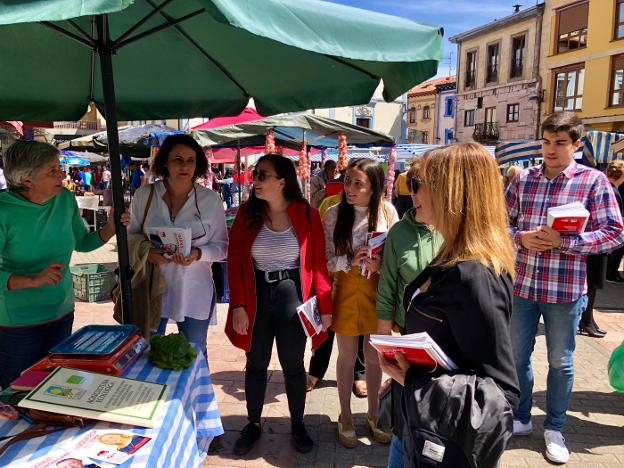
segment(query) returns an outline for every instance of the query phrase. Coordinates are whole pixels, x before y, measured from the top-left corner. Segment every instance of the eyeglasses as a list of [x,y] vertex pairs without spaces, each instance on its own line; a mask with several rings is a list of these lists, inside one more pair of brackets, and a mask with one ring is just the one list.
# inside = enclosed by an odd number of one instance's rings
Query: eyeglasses
[[422,181],[416,176],[414,176],[410,178],[410,189],[413,194],[417,193],[417,192],[422,185]]
[[273,177],[277,179],[281,178],[275,175],[271,174],[270,174],[264,171],[257,171],[255,168],[252,172],[252,178],[261,182],[262,182],[268,177]]

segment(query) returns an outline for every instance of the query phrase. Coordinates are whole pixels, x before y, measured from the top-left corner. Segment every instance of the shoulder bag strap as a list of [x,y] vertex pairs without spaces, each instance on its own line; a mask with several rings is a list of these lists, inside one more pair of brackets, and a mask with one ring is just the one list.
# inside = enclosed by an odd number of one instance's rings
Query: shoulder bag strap
[[149,209],[153,198],[154,192],[155,191],[154,184],[152,184],[150,188],[150,193],[148,197],[147,204],[146,204],[140,228],[141,232],[143,232],[144,226]]

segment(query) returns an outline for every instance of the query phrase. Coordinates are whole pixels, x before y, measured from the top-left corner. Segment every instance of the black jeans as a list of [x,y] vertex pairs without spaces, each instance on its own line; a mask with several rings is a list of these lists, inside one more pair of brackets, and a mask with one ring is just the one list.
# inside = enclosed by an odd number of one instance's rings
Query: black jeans
[[623,257],[624,257],[624,247],[620,247],[620,248],[614,251],[608,255],[607,274],[607,279],[613,279],[619,275],[619,267]]
[[306,389],[306,376],[303,359],[307,340],[295,308],[302,304],[301,287],[299,278],[284,280],[270,284],[265,281],[263,272],[256,271],[256,299],[257,303],[255,321],[253,325],[251,346],[247,356],[245,375],[245,390],[249,422],[259,423],[264,402],[267,379],[267,369],[270,361],[274,338],[276,342],[278,355],[283,372],[288,403],[292,424],[303,423]]
[[47,355],[49,350],[71,335],[74,318],[74,313],[72,312],[52,321],[37,325],[20,327],[0,327],[0,387],[7,389],[11,381],[19,377],[20,373]]
[[[328,368],[333,346],[335,333],[329,328],[327,338],[313,353],[310,359],[309,370],[309,374],[315,377],[319,380],[323,378]],[[360,335],[358,345],[358,353],[354,369],[354,381],[365,381],[365,369],[363,349],[363,336]]]

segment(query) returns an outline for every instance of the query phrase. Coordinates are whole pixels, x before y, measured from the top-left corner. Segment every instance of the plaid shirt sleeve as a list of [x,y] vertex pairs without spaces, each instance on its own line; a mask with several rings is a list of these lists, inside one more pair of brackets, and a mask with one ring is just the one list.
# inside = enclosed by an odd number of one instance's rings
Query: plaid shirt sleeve
[[622,218],[620,214],[616,199],[608,180],[603,174],[599,174],[595,179],[590,192],[588,207],[590,213],[589,228],[584,232],[575,236],[562,236],[560,251],[564,253],[585,255],[606,253],[615,250],[624,243],[624,235]]
[[509,231],[514,243],[517,247],[521,247],[521,237],[523,232],[518,229],[517,221],[519,213],[519,176],[515,176],[508,186],[505,193],[505,198],[508,211],[509,221]]

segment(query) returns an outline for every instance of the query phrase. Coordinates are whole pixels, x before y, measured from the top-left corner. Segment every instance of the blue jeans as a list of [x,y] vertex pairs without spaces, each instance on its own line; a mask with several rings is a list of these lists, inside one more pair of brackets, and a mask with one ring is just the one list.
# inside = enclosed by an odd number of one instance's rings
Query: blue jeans
[[514,356],[521,394],[519,405],[514,417],[524,423],[528,423],[531,417],[532,395],[534,380],[531,359],[540,317],[543,315],[549,368],[547,377],[546,414],[544,425],[546,429],[561,431],[565,423],[567,411],[572,390],[574,377],[573,358],[576,334],[582,311],[588,302],[586,296],[582,296],[574,302],[557,304],[534,301],[514,296],[512,309],[511,330]]
[[[198,345],[207,359],[207,334],[210,319],[201,320],[185,317],[184,321],[180,322],[176,322],[177,324],[178,331],[183,334],[190,343],[194,343]],[[169,319],[167,318],[161,318],[156,334],[165,334],[166,327]]]
[[404,450],[402,440],[393,433],[390,446],[387,465],[387,468],[403,468],[404,464]]
[[23,371],[47,355],[49,350],[71,335],[74,317],[74,313],[72,312],[56,320],[37,325],[20,327],[0,327],[0,387],[7,388],[11,381],[15,380]]

